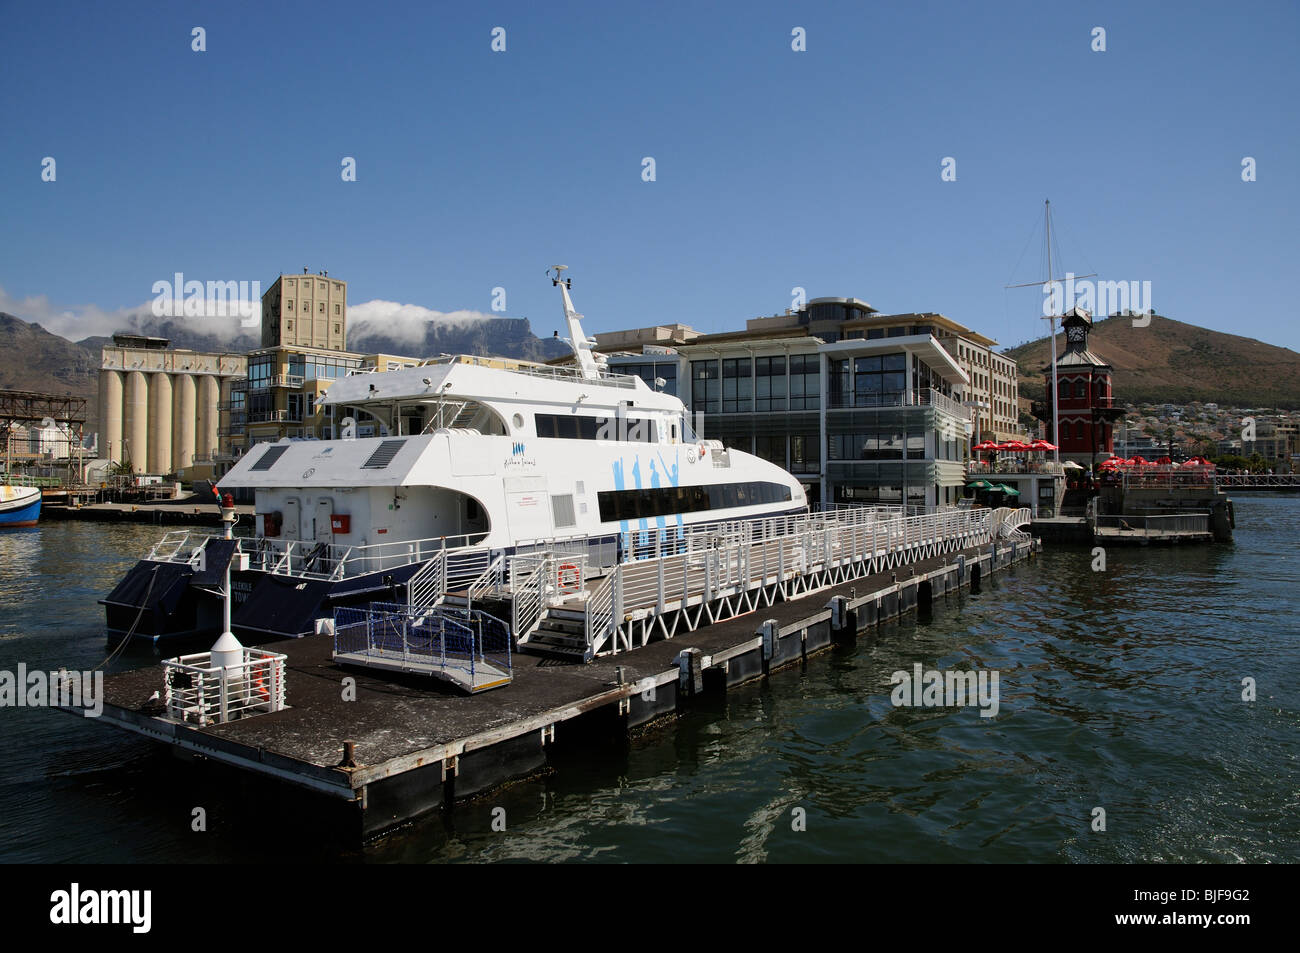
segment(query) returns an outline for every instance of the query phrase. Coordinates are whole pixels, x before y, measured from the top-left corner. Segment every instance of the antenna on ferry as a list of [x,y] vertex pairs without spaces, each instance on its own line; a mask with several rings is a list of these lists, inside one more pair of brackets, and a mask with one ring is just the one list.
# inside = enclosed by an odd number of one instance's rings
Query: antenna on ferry
[[592,342],[587,339],[580,322],[583,316],[574,309],[569,293],[571,286],[571,278],[564,277],[563,273],[569,266],[557,265],[548,270],[554,272],[553,285],[560,288],[569,335],[569,341],[574,353],[575,360],[583,377],[590,380],[598,380],[600,376],[598,365],[591,351]]

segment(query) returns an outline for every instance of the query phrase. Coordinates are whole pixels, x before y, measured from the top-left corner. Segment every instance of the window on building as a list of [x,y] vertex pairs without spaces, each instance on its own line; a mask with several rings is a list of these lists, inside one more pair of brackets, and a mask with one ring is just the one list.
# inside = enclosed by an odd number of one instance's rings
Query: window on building
[[1059,399],[1069,399],[1070,393],[1070,385],[1068,381],[1059,381],[1058,390]]
[[749,357],[740,359],[727,359],[722,362],[722,388],[721,407],[723,413],[750,412],[753,408],[752,396],[753,392],[752,361]]
[[906,354],[899,353],[861,357],[854,359],[854,406],[891,406],[899,404],[906,387]]
[[319,314],[325,312],[325,304],[323,301],[319,302],[318,309]]
[[339,304],[334,304],[334,315],[338,315],[341,313]]
[[294,303],[292,299],[288,299],[286,303],[286,310],[293,311]]
[[1086,398],[1086,385],[1084,381],[1081,380],[1075,383],[1075,394],[1076,398]]
[[760,434],[755,437],[755,454],[761,458],[785,468],[786,464],[786,439],[784,435]]
[[755,411],[785,410],[786,406],[786,360],[784,356],[757,358],[755,364]]
[[817,433],[790,435],[790,470],[797,473],[816,472],[820,469],[820,438]]
[[789,358],[789,406],[790,410],[807,409],[818,409],[820,405],[820,355],[794,355]]
[[718,413],[720,406],[721,384],[719,374],[719,361],[715,360],[691,361],[692,387],[692,411],[707,413]]
[[846,359],[828,361],[828,371],[829,375],[828,384],[829,389],[828,398],[829,406],[833,408],[849,406],[850,396],[850,362]]

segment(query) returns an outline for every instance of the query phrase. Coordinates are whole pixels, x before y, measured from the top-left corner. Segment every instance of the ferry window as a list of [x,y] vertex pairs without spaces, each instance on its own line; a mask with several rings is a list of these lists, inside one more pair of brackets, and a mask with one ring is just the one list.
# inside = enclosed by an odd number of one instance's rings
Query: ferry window
[[705,486],[671,487],[616,491],[602,491],[598,495],[601,522],[608,522],[638,519],[762,504],[791,501],[791,488],[782,484],[755,481],[746,483]]

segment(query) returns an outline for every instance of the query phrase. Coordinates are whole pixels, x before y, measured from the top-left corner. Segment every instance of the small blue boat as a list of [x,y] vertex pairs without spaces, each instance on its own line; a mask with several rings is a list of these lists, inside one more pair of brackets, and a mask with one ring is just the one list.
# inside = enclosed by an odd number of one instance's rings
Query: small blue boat
[[37,525],[41,506],[41,492],[39,488],[22,486],[0,485],[0,529],[16,527],[29,527]]

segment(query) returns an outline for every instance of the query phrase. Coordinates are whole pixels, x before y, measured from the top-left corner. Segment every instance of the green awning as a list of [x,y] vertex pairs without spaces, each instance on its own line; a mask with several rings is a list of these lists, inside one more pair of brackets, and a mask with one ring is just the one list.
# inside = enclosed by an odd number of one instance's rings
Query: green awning
[[984,490],[992,488],[993,485],[983,480],[979,480],[966,484],[970,488]]
[[1007,495],[1020,495],[1019,490],[1004,484],[999,484],[993,488],[999,490]]

